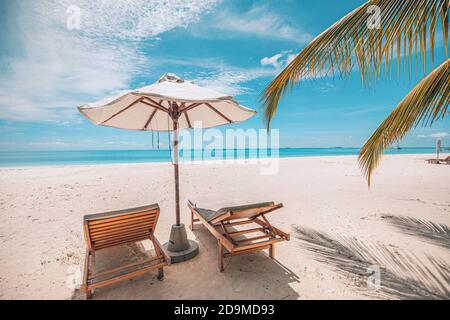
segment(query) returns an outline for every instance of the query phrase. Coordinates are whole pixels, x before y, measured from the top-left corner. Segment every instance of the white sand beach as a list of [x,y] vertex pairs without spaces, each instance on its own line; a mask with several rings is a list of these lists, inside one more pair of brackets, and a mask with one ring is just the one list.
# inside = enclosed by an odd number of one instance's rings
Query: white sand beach
[[[423,161],[431,155],[398,155],[384,157],[369,190],[354,156],[317,157],[280,159],[279,173],[272,175],[261,175],[259,165],[227,164],[201,164],[181,165],[181,189],[182,221],[188,222],[187,200],[216,209],[226,205],[236,205],[266,201],[283,202],[284,208],[267,216],[274,225],[291,234],[291,240],[277,245],[276,262],[262,252],[225,259],[225,271],[221,274],[217,268],[217,242],[202,225],[187,236],[199,242],[200,254],[190,261],[165,268],[165,280],[157,281],[155,272],[98,290],[94,294],[93,299],[358,299],[450,298],[450,237],[449,233],[450,219],[450,166],[429,164]],[[82,215],[158,203],[161,208],[161,214],[156,233],[161,242],[167,241],[171,225],[174,221],[174,194],[172,165],[166,163],[53,167],[0,168],[0,299],[81,299],[84,295],[71,285],[80,279],[83,266],[85,244],[82,229]],[[99,265],[131,260],[144,251],[144,245],[112,249],[98,256]],[[369,266],[380,267],[381,288],[370,288],[367,284]]]

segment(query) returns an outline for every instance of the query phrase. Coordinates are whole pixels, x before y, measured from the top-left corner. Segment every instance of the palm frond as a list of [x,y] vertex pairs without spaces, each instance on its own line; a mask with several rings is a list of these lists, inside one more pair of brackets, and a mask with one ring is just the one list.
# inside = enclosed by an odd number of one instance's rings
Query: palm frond
[[363,241],[356,238],[343,235],[333,235],[303,226],[293,226],[294,236],[299,240],[300,247],[317,261],[329,267],[333,267],[339,272],[354,275],[357,285],[367,288],[368,271],[374,266],[380,267],[381,284],[378,290],[364,290],[363,292],[373,298],[416,299],[450,299],[450,265],[443,259],[430,256],[426,254],[421,256],[405,250],[386,245],[380,242],[373,242]]
[[450,249],[450,228],[445,224],[435,222],[427,220],[404,216],[385,215],[381,217],[389,223],[403,231],[406,234],[413,236],[417,236],[421,238],[426,241],[436,244],[445,248]]
[[[419,51],[422,63],[425,70],[427,60],[426,51],[431,48],[431,61],[434,57],[435,38],[440,19],[442,23],[442,36],[448,58],[448,14],[449,0],[370,0],[345,16],[313,40],[269,85],[262,94],[261,101],[263,105],[265,118],[268,129],[277,109],[281,97],[299,80],[337,74],[343,77],[349,77],[353,67],[358,66],[363,83],[369,85],[383,74],[383,70],[387,73],[392,67],[393,62],[397,57],[397,72],[401,73],[400,58],[403,54],[404,69],[412,70],[412,58]],[[379,8],[380,16],[378,25],[372,8]],[[371,18],[375,18],[375,24],[369,25]]]
[[447,111],[450,101],[450,59],[448,59],[434,70],[414,87],[410,92],[380,125],[363,147],[360,152],[358,159],[360,165],[370,185],[372,174],[382,157],[384,150],[396,141],[401,140],[409,130],[419,125],[425,126],[432,125],[434,121],[444,118],[450,111]]

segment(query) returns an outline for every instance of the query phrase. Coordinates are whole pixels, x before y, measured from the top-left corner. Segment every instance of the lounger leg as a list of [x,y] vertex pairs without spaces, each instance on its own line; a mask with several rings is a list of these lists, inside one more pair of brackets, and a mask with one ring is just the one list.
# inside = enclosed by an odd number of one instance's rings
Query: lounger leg
[[90,299],[92,296],[92,292],[88,287],[88,276],[89,278],[90,254],[91,254],[87,249],[85,257],[85,265],[83,277],[83,288],[84,290],[86,295],[86,299]]
[[94,250],[92,253],[92,267],[93,265],[92,269],[94,274],[97,272],[96,269],[96,255]]
[[157,255],[162,255],[162,252],[158,245],[153,237],[154,236],[150,237],[150,239],[153,245],[155,251]]
[[161,281],[163,280],[164,276],[164,272],[163,268],[159,268],[158,270],[158,274],[157,279]]
[[192,210],[191,211],[191,223],[190,228],[193,232],[194,228],[194,214]]
[[275,257],[275,245],[273,244],[272,243],[269,249],[269,256],[274,259]]
[[86,295],[86,299],[88,300],[92,298],[92,291],[88,289],[87,290],[87,285],[85,291]]
[[218,263],[219,271],[222,272],[224,271],[223,262],[223,245],[218,240]]

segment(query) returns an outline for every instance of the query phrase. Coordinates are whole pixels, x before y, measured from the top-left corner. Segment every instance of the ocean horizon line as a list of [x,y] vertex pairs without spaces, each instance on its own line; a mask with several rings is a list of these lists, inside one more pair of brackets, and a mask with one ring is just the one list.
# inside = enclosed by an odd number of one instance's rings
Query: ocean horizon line
[[[170,151],[173,149],[165,148],[158,149],[152,148],[144,148],[140,149],[58,149],[26,150],[15,149],[7,150],[0,150],[0,154],[3,153],[9,153],[16,152],[14,153],[25,152],[31,153],[34,152],[75,152],[108,151],[116,151],[120,152],[125,151],[129,152],[132,151]],[[359,150],[363,147],[350,147],[335,146],[331,147],[285,147],[275,148],[271,150],[292,149],[357,149]],[[270,150],[271,148],[214,148],[210,149],[206,148],[192,148],[190,149],[184,149],[194,151],[213,150],[226,150],[233,151],[240,150]],[[414,147],[404,146],[399,149],[431,149],[435,150],[435,147],[429,147],[422,146]],[[387,149],[398,149],[395,147],[391,147]]]
[[[0,167],[23,167],[67,165],[123,164],[130,163],[163,163],[172,161],[170,149],[124,149],[122,150],[59,150],[47,151],[39,150],[17,151],[0,151]],[[185,162],[190,162],[224,160],[267,159],[303,157],[342,156],[358,155],[361,148],[351,147],[335,147],[325,148],[283,148],[271,150],[272,149],[198,149],[180,150],[180,161]],[[435,148],[431,147],[403,147],[399,149],[393,148],[386,150],[385,154],[435,154]]]

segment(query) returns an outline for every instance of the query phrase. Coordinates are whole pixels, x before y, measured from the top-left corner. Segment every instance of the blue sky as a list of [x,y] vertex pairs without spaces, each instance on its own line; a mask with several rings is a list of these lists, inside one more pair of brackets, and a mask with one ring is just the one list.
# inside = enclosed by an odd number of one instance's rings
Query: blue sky
[[[151,133],[133,132],[93,126],[77,113],[76,106],[108,96],[120,90],[140,87],[155,82],[164,72],[173,72],[185,78],[234,96],[242,104],[260,111],[259,94],[284,65],[312,39],[363,1],[347,0],[336,5],[336,0],[237,1],[201,0],[182,1],[142,0],[94,1],[84,0],[2,1],[0,7],[0,150],[141,149],[151,147]],[[301,82],[282,102],[272,126],[280,130],[280,143],[282,147],[360,147],[380,123],[420,79],[420,72],[415,76],[381,80],[373,89],[363,88],[357,70],[350,80],[327,78]],[[445,146],[449,145],[450,124],[448,118],[429,128],[420,128],[410,133],[401,144],[405,146],[434,146],[436,137],[441,137]],[[68,17],[67,8],[76,4],[81,10],[81,30],[70,30],[65,26]],[[229,126],[244,128],[264,128],[263,118],[259,115],[245,123]],[[441,39],[437,44],[435,65],[445,59],[443,44]],[[163,145],[167,140],[166,135],[161,135]]]

